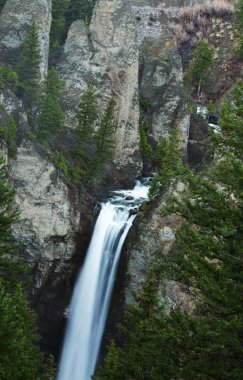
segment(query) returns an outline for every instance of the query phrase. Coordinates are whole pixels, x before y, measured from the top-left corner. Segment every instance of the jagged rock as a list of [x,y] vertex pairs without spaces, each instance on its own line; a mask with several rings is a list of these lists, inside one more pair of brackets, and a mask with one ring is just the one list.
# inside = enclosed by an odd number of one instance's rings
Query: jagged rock
[[32,22],[35,22],[38,28],[40,46],[41,56],[42,58],[40,68],[42,80],[47,72],[48,65],[49,37],[51,22],[51,0],[34,0],[36,1],[28,0],[7,0],[7,1],[1,13],[0,18],[0,59],[1,63],[8,64],[15,66],[18,64],[18,59],[21,45]]
[[70,28],[59,67],[60,74],[64,84],[64,101],[68,112],[67,123],[72,126],[75,124],[74,117],[82,93],[90,84],[96,87],[100,104],[103,111],[111,96],[116,102],[116,108],[115,117],[116,121],[115,142],[115,166],[123,172],[125,176],[133,178],[140,174],[142,167],[141,158],[139,152],[139,135],[138,131],[139,117],[138,90],[138,52],[133,18],[126,2],[99,0],[96,5],[90,29],[89,37],[82,21],[75,21]]
[[75,126],[75,115],[81,95],[89,84],[96,87],[102,109],[112,96],[116,102],[116,126],[115,139],[116,143],[115,164],[126,176],[134,177],[141,173],[141,160],[139,152],[139,138],[138,127],[140,115],[138,100],[138,91],[141,97],[151,104],[152,133],[157,142],[162,136],[166,136],[175,124],[179,127],[182,146],[185,151],[187,143],[189,124],[189,116],[182,96],[183,92],[182,69],[180,58],[176,51],[176,47],[168,27],[168,21],[163,11],[156,7],[159,2],[155,1],[138,2],[134,1],[121,1],[99,0],[96,4],[89,32],[88,33],[82,21],[75,21],[70,28],[62,57],[58,66],[64,85],[64,103],[67,110],[67,125]]
[[[153,206],[149,206],[148,212],[142,217],[137,219],[134,228],[130,231],[124,254],[127,268],[127,272],[125,282],[125,303],[128,304],[134,303],[134,294],[141,289],[149,271],[150,264],[154,262],[157,255],[164,256],[169,255],[174,245],[176,237],[175,234],[181,223],[181,216],[174,214],[161,217],[161,207],[165,205],[165,198],[160,197]],[[179,306],[190,312],[194,311],[195,305],[195,300],[192,296],[189,289],[186,289],[182,284],[164,279],[160,283],[158,290],[158,294],[162,301],[166,300],[170,307]],[[171,190],[175,196],[180,196],[180,192],[186,188],[180,182],[173,191]]]
[[161,137],[166,137],[174,127],[178,127],[181,145],[185,153],[188,139],[189,121],[190,120],[185,101],[183,91],[183,74],[181,60],[172,34],[169,29],[167,16],[161,10],[154,7],[137,5],[132,7],[136,17],[140,50],[140,86],[139,88],[141,105],[144,110],[148,109],[152,136],[158,143]]
[[71,258],[75,249],[75,234],[79,231],[80,217],[80,212],[75,203],[75,199],[71,201],[68,189],[66,185],[49,159],[40,155],[35,149],[32,143],[24,141],[18,149],[16,158],[13,162],[10,173],[11,180],[13,181],[16,191],[14,203],[16,208],[20,213],[19,219],[14,226],[13,231],[17,241],[21,242],[24,253],[25,260],[34,263],[41,261],[47,262],[57,259],[67,260]]

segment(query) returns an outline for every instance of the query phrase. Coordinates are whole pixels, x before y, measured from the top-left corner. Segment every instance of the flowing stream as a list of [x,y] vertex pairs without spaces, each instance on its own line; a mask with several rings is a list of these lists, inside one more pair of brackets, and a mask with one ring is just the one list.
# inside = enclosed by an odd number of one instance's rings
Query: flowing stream
[[95,370],[101,342],[106,320],[121,250],[127,234],[136,216],[139,206],[148,199],[148,190],[149,192],[148,180],[143,183],[137,181],[133,190],[121,190],[113,192],[113,197],[101,204],[101,210],[96,222],[93,234],[84,264],[74,289],[73,297],[71,303],[69,318],[61,360],[60,368],[58,376],[58,380],[90,380]]

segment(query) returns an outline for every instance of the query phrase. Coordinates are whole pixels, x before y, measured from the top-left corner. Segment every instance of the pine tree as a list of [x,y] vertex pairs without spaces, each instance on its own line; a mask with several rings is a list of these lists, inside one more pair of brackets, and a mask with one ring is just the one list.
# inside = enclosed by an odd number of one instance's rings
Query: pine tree
[[95,149],[93,161],[93,168],[97,175],[102,175],[104,169],[105,163],[109,162],[113,159],[114,153],[114,134],[115,130],[114,125],[114,110],[115,104],[112,99],[108,104],[103,117],[101,120],[99,127],[95,135]]
[[49,139],[58,135],[62,129],[64,125],[64,114],[61,108],[60,102],[62,85],[57,72],[53,66],[48,72],[47,77],[44,84],[44,94],[42,98],[41,105],[40,113],[38,117],[37,123],[38,127],[38,136],[40,140],[45,141],[49,140]]
[[6,125],[7,131],[7,136],[8,152],[10,156],[14,156],[15,155],[17,150],[16,141],[16,137],[17,129],[16,125],[15,120],[11,115],[8,120],[7,127]]
[[17,148],[16,143],[16,137],[17,129],[15,121],[15,119],[10,115],[7,120],[7,125],[1,128],[0,129],[0,135],[2,135],[6,141],[7,143],[8,149],[8,153],[10,157],[14,156],[16,153]]
[[38,339],[35,326],[35,317],[28,304],[23,287],[19,280],[19,276],[23,273],[24,268],[19,259],[18,252],[18,246],[14,243],[12,235],[12,225],[16,220],[17,214],[11,211],[11,205],[13,200],[14,192],[6,180],[6,170],[4,160],[0,157],[0,268],[1,272],[0,287],[0,339],[1,343],[0,348],[0,380],[14,379],[19,380],[25,379],[28,380],[34,380],[38,379],[38,372],[40,368],[42,357],[36,345]]
[[13,190],[6,181],[6,169],[4,161],[2,157],[0,157],[0,267],[2,272],[9,272],[8,268],[10,267],[12,271],[15,265],[12,259],[16,252],[16,246],[13,242],[11,231],[12,225],[17,217],[16,212],[10,212],[11,206],[13,200],[14,194]]
[[[222,132],[215,137],[216,159],[215,165],[207,170],[203,178],[187,170],[185,178],[188,188],[179,198],[172,199],[162,214],[174,212],[180,214],[184,221],[177,234],[176,245],[172,254],[166,257],[159,254],[141,293],[137,295],[137,304],[128,310],[123,331],[125,341],[123,347],[111,346],[105,368],[98,374],[97,379],[115,379],[115,372],[118,380],[127,379],[146,379],[219,380],[240,380],[243,376],[242,348],[243,344],[243,264],[242,258],[243,246],[243,225],[242,221],[243,209],[243,145],[242,141],[243,121],[243,83],[241,80],[235,87],[232,93],[232,98],[223,104],[220,125]],[[158,285],[165,278],[178,281],[195,296],[197,303],[195,314],[187,314],[178,309],[170,310],[157,299]]]
[[154,164],[156,168],[157,172],[153,179],[150,189],[149,193],[149,197],[152,198],[157,195],[162,191],[165,191],[171,183],[182,171],[181,151],[179,137],[179,132],[178,128],[174,128],[171,132],[168,138],[162,138],[159,143],[154,153]]
[[141,154],[144,159],[147,159],[152,158],[152,149],[148,142],[148,140],[146,132],[147,127],[146,122],[144,122],[139,125],[140,142],[139,146]]
[[71,0],[70,5],[66,13],[66,17],[67,29],[69,29],[69,27],[72,23],[74,21],[78,19],[87,20],[87,21],[89,25],[92,16],[94,5],[95,7],[96,0]]
[[98,120],[98,103],[96,93],[94,87],[88,87],[81,97],[81,100],[78,109],[76,117],[77,117],[78,123],[76,130],[76,148],[75,152],[77,157],[87,161],[88,167],[91,158],[93,154],[94,142],[94,127]]
[[65,34],[65,14],[68,8],[70,1],[68,0],[52,0],[52,20],[50,36],[50,49],[52,50],[56,49],[60,46],[63,41]]
[[35,325],[35,314],[31,311],[24,293],[24,291],[20,284],[10,291],[4,282],[0,280],[0,312],[1,316],[0,329],[0,338],[1,342],[0,353],[0,380],[14,379],[19,380],[25,379],[28,380],[37,380],[41,364],[41,356],[35,343],[37,342],[38,338],[34,327]]
[[30,112],[33,111],[33,107],[36,103],[38,98],[39,93],[40,71],[40,64],[41,60],[40,51],[40,46],[37,26],[33,22],[23,43],[22,49],[20,57],[20,63],[17,70],[19,78],[19,88],[24,100],[25,105]]
[[209,69],[212,65],[214,60],[213,57],[214,50],[212,46],[210,46],[208,42],[204,40],[203,40],[198,43],[198,45],[192,54],[193,58],[193,59],[188,68],[186,75],[187,79],[189,76],[189,81],[197,87],[197,95],[201,94],[200,93],[202,83],[203,84]]

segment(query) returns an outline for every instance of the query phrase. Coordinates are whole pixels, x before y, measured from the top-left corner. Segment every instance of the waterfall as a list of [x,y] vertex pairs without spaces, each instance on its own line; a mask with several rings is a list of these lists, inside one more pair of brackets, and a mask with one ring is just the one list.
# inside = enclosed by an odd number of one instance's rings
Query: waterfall
[[136,212],[143,201],[147,200],[149,187],[147,183],[143,184],[138,181],[133,190],[122,190],[113,192],[114,196],[107,201],[101,204],[101,210],[95,225],[93,234],[83,267],[81,271],[75,287],[71,304],[67,329],[65,337],[59,372],[58,376],[58,380],[90,380],[94,373],[106,320],[117,269],[120,254],[124,241],[133,221],[136,216]]

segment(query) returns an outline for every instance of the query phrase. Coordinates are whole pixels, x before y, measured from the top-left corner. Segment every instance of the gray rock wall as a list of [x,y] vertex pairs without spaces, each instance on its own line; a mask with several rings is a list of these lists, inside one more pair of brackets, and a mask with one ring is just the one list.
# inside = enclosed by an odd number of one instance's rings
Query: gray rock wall
[[[150,266],[155,260],[158,254],[161,259],[170,254],[176,240],[176,232],[181,223],[181,219],[179,215],[173,214],[161,217],[161,208],[165,206],[166,198],[161,197],[156,200],[156,205],[150,205],[147,212],[136,220],[134,229],[129,234],[125,252],[124,252],[127,262],[127,268],[125,292],[125,304],[135,303],[134,294],[142,289],[143,285],[146,280]],[[158,291],[161,301],[167,301],[170,307],[178,306],[189,312],[193,311],[195,307],[195,300],[187,289],[177,282],[163,279],[159,286]],[[179,196],[185,189],[184,183],[178,183],[175,189],[170,190],[174,195]]]
[[78,21],[74,22],[70,29],[61,61],[58,67],[65,87],[64,94],[64,101],[68,111],[67,122],[70,126],[76,125],[74,117],[81,95],[88,85],[92,85],[96,87],[101,107],[103,110],[111,97],[116,101],[116,124],[115,139],[116,143],[115,154],[115,166],[131,177],[135,177],[140,174],[142,166],[139,151],[139,135],[138,131],[139,117],[138,86],[138,69],[139,65],[137,43],[134,21],[128,6],[126,2],[101,0],[96,5],[90,29],[90,35],[88,35],[82,22]]
[[14,226],[14,234],[17,240],[22,243],[24,252],[25,259],[30,262],[34,263],[41,261],[67,260],[71,258],[75,249],[75,233],[79,232],[80,218],[80,211],[75,203],[70,200],[68,188],[59,175],[57,170],[47,157],[41,156],[30,142],[23,142],[18,149],[16,158],[13,163],[11,168],[10,175],[15,187],[16,191],[14,203],[16,208],[20,213],[19,219]]
[[154,7],[137,5],[132,6],[137,29],[138,38],[140,45],[139,49],[140,53],[140,63],[139,88],[141,104],[146,103],[149,109],[149,114],[151,134],[157,143],[163,137],[168,136],[171,130],[176,127],[179,129],[180,141],[184,152],[186,152],[190,119],[184,96],[183,81],[183,74],[181,60],[177,50],[176,44],[169,29],[168,20],[164,13]]
[[175,125],[180,128],[182,147],[186,149],[189,125],[189,116],[183,98],[183,79],[181,62],[168,27],[168,19],[160,9],[156,8],[158,2],[150,1],[143,2],[112,0],[97,0],[89,32],[86,29],[82,21],[75,21],[69,31],[63,54],[58,66],[61,77],[64,83],[64,103],[67,111],[66,120],[68,126],[74,127],[76,123],[75,116],[80,97],[89,84],[96,87],[102,110],[112,96],[116,102],[116,124],[115,139],[116,143],[115,166],[131,177],[135,177],[141,173],[141,158],[139,152],[139,134],[138,129],[140,117],[139,100],[139,95],[152,104],[152,134],[157,142],[161,137],[166,136]]
[[43,79],[47,71],[48,65],[49,37],[51,22],[51,0],[7,0],[7,1],[0,15],[0,62],[12,65],[16,65],[18,61],[21,45],[32,22],[36,22],[38,29],[40,46],[41,50],[41,77]]

